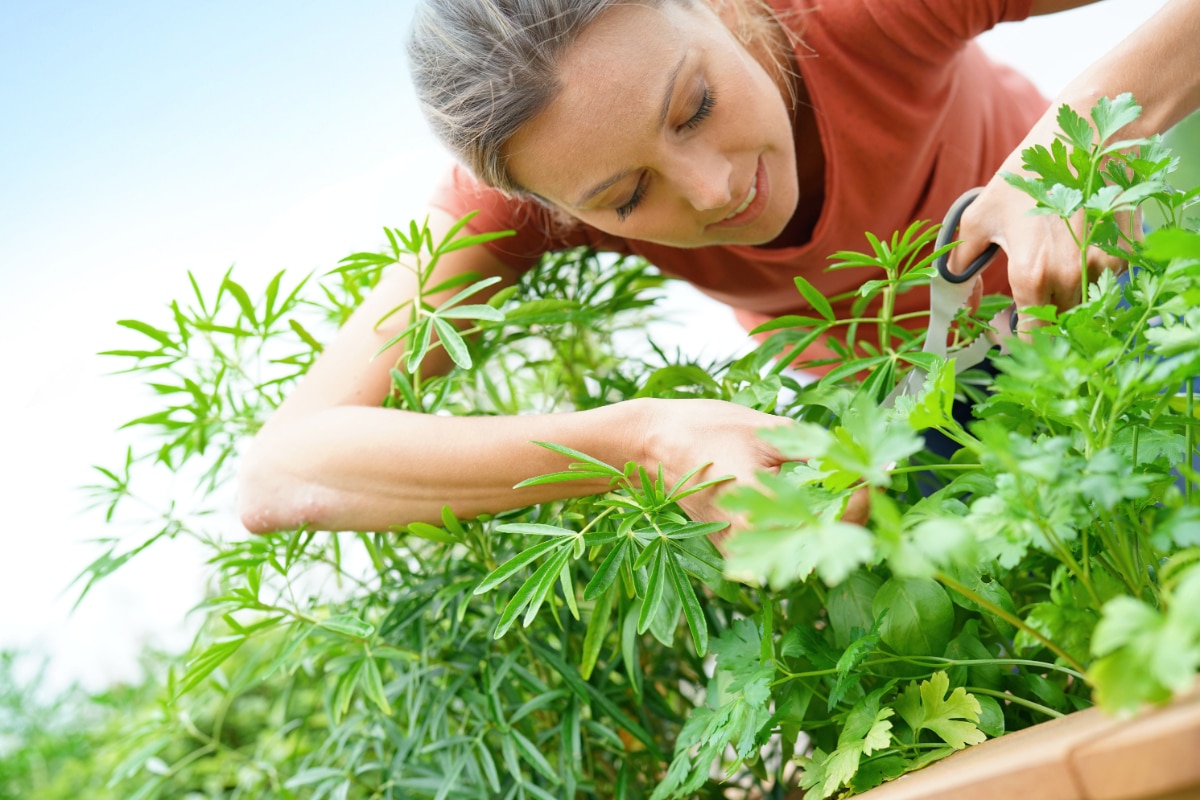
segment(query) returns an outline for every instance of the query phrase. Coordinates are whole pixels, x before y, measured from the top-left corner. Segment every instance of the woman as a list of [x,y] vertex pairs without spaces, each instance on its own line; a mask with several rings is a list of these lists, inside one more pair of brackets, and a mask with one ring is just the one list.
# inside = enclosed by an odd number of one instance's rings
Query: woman
[[[1131,91],[1146,110],[1129,135],[1164,130],[1200,104],[1200,78],[1194,45],[1200,35],[1200,0],[1170,0],[1157,15],[1071,84],[1051,106],[1024,79],[989,62],[971,39],[999,22],[1084,5],[1088,0],[774,0],[548,0],[425,0],[415,20],[409,51],[419,94],[435,131],[464,164],[437,190],[430,219],[435,236],[468,210],[481,209],[474,230],[518,229],[517,237],[447,255],[439,263],[439,279],[471,271],[510,285],[544,250],[581,243],[638,254],[734,306],[745,324],[802,309],[791,276],[802,273],[829,295],[852,287],[863,275],[823,272],[829,252],[860,247],[864,230],[886,235],[916,219],[939,219],[963,189],[987,184],[963,221],[951,266],[964,265],[995,241],[1009,256],[1008,280],[999,265],[988,270],[989,291],[1010,292],[1019,306],[1078,302],[1078,253],[1058,222],[1027,214],[1031,201],[995,175],[1020,169],[1020,149],[1052,139],[1057,105],[1066,102],[1085,114],[1097,97]],[[286,529],[374,530],[414,521],[438,521],[444,504],[463,517],[604,490],[606,485],[571,482],[513,490],[525,478],[565,468],[565,459],[530,442],[553,441],[613,463],[663,464],[668,480],[709,461],[703,476],[731,475],[739,483],[780,465],[782,457],[754,436],[757,430],[788,421],[721,401],[639,399],[589,411],[510,418],[447,418],[382,409],[393,359],[371,357],[397,330],[374,323],[412,294],[411,276],[399,269],[387,275],[256,438],[244,461],[240,499],[243,521],[253,532]],[[689,497],[688,514],[703,521],[727,519],[712,490]],[[1096,270],[1119,266],[1098,253],[1089,262]],[[912,295],[914,310],[928,299]]]

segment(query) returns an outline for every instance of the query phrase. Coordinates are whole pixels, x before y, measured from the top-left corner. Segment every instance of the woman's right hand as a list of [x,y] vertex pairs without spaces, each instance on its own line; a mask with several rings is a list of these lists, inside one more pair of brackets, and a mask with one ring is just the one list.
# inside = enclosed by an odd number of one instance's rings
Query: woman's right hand
[[[789,418],[763,413],[729,401],[676,399],[640,401],[650,403],[644,416],[642,435],[645,451],[639,460],[649,470],[662,462],[668,486],[697,466],[709,464],[692,479],[697,482],[729,476],[728,480],[685,498],[680,505],[694,521],[728,521],[731,528],[713,538],[718,545],[728,537],[747,527],[747,521],[740,515],[732,515],[720,506],[720,497],[734,486],[756,486],[761,472],[777,472],[783,463],[796,460],[786,457],[758,435],[763,430],[794,424]],[[867,496],[860,491],[852,500],[843,516],[844,521],[862,523],[867,516]]]

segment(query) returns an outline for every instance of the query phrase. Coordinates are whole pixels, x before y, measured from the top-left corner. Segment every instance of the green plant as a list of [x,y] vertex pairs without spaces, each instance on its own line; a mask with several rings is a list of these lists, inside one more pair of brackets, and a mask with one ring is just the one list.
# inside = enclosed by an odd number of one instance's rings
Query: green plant
[[[1187,215],[1200,191],[1177,192],[1164,181],[1175,162],[1159,141],[1106,142],[1137,110],[1128,97],[1100,103],[1089,122],[1064,109],[1062,141],[1026,154],[1035,178],[1013,178],[1050,213],[1086,216],[1084,244],[1122,251],[1136,269],[1126,285],[1102,275],[1075,310],[1028,309],[1049,324],[995,359],[995,382],[923,352],[920,326],[893,313],[895,295],[930,278],[932,228],[919,223],[887,240],[869,237],[871,253],[836,253],[835,266],[876,266],[846,321],[802,278],[796,284],[816,315],[785,317],[763,328],[775,334],[760,349],[726,363],[698,364],[657,351],[645,358],[621,357],[612,333],[646,316],[663,281],[646,263],[580,251],[552,255],[512,289],[466,304],[487,282],[430,285],[430,263],[470,237],[434,242],[420,225],[388,233],[388,251],[351,255],[336,271],[285,290],[281,273],[257,301],[227,274],[215,294],[172,305],[167,327],[124,320],[154,348],[118,350],[170,406],[130,422],[157,442],[103,475],[97,495],[111,519],[129,512],[140,470],[190,470],[203,490],[199,508],[153,504],[146,543],[120,553],[113,542],[82,576],[86,588],[162,537],[192,536],[209,548],[215,573],[204,626],[189,657],[167,670],[161,711],[130,726],[112,785],[129,796],[380,798],[724,797],[734,785],[751,795],[779,797],[797,781],[817,798],[858,792],[990,737],[1099,702],[1115,709],[1164,698],[1193,679],[1200,664],[1200,629],[1189,611],[1200,598],[1200,517],[1190,460],[1196,449],[1191,379],[1200,363],[1200,239]],[[545,443],[576,460],[571,470],[534,480],[609,479],[610,494],[484,516],[354,535],[298,531],[267,537],[239,536],[216,511],[240,441],[252,434],[385,267],[413,269],[421,289],[403,332],[383,355],[396,363],[388,405],[427,413],[490,414],[587,408],[637,396],[718,398],[790,416],[796,423],[763,435],[797,461],[726,500],[751,522],[722,556],[706,537],[715,527],[689,521],[676,502],[698,486]],[[803,387],[786,370],[807,344],[832,329],[843,333],[842,365]],[[1171,224],[1140,242],[1114,223],[1116,215],[1148,202],[1159,204]],[[929,373],[924,391],[889,408],[881,401],[913,365]],[[868,526],[839,521],[849,496],[865,489],[872,499]],[[924,451],[924,431],[938,430],[961,446],[949,460]],[[434,346],[445,347],[455,366],[444,376],[422,374],[421,363]],[[995,298],[957,328],[969,340],[1007,300]],[[976,400],[976,421],[964,428],[950,412],[961,394]],[[425,297],[458,288],[455,299],[434,308]]]

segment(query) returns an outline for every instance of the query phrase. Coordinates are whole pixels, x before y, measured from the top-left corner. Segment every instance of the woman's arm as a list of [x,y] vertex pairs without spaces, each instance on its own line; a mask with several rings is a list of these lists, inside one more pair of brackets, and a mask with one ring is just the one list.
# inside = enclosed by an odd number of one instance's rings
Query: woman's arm
[[[755,431],[787,421],[730,403],[694,400],[634,400],[583,412],[511,417],[445,417],[379,407],[392,386],[389,373],[397,357],[392,351],[374,359],[375,351],[401,328],[400,313],[376,330],[376,321],[413,295],[415,279],[405,269],[390,270],[255,438],[243,460],[239,483],[239,510],[245,527],[259,533],[305,526],[325,530],[380,530],[414,521],[438,522],[445,504],[462,517],[608,490],[608,483],[577,481],[513,490],[524,479],[565,469],[569,460],[531,442],[544,441],[565,445],[619,466],[632,459],[652,469],[663,461],[669,481],[710,460],[704,478],[729,474],[748,482],[758,470],[778,467],[780,456],[756,438]],[[465,272],[502,277],[501,286],[516,279],[512,271],[479,246],[446,254],[439,262],[436,281]],[[712,490],[689,498],[688,512],[696,519],[721,519]],[[429,222],[436,240],[452,221],[445,214],[434,214]],[[434,370],[447,367],[444,353],[438,348],[430,354]]]
[[[1121,138],[1135,138],[1166,130],[1200,105],[1200,0],[1170,0],[1157,13],[1073,81],[1055,99],[1048,110],[1009,157],[963,217],[960,246],[951,254],[951,269],[961,270],[994,241],[1008,253],[1010,282],[1017,307],[1052,303],[1063,309],[1079,302],[1081,290],[1078,249],[1060,219],[1028,215],[1034,201],[1000,177],[1001,172],[1023,173],[1021,150],[1036,144],[1049,145],[1057,129],[1057,110],[1065,102],[1086,118],[1097,99],[1131,92],[1143,109],[1142,117],[1121,131]],[[1119,260],[1095,250],[1088,254],[1089,271],[1094,275],[1103,269],[1122,269]],[[1033,13],[1046,13],[1086,4],[1077,0],[1035,0]]]

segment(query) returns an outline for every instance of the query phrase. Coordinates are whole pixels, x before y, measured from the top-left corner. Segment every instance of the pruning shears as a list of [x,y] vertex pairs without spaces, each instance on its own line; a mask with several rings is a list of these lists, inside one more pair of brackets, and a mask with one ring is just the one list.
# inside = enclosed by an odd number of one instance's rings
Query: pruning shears
[[[968,303],[979,275],[994,259],[1000,248],[993,242],[960,273],[951,272],[948,266],[948,251],[939,255],[934,262],[937,273],[930,278],[930,317],[923,351],[943,358],[947,357],[947,341],[950,325],[958,311]],[[935,241],[935,249],[941,250],[953,241],[964,211],[983,189],[975,187],[962,194],[949,208]],[[955,351],[955,372],[959,373],[981,362],[997,342],[984,334],[966,347]],[[921,389],[927,376],[926,370],[915,366],[884,400],[883,407],[892,407],[899,397],[916,395]],[[1009,321],[1010,329],[1015,331],[1017,322],[1015,303],[1010,309]]]

